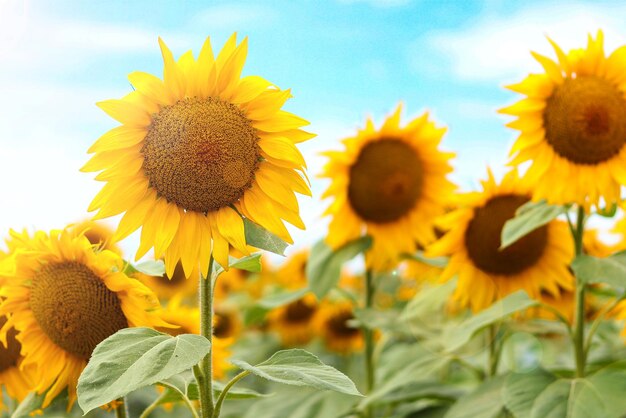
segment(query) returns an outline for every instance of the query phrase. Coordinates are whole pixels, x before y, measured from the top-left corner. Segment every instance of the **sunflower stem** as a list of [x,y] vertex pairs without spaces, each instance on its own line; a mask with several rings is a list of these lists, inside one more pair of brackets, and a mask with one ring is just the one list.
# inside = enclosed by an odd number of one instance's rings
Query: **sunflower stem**
[[[584,328],[585,322],[585,284],[576,276],[576,297],[575,310],[573,340],[576,366],[576,376],[581,378],[585,376],[585,365],[586,361]],[[583,254],[583,242],[585,215],[584,208],[579,205],[575,231],[573,236],[575,245],[575,255],[577,257]]]
[[[367,393],[369,394],[374,390],[375,382],[374,348],[374,330],[368,327],[364,327],[363,330],[365,342],[365,359],[366,373]],[[366,273],[365,300],[365,308],[369,310],[373,307],[375,290],[374,281],[374,275],[372,270],[368,269]],[[373,415],[372,407],[368,407],[366,414],[367,417],[372,417]]]
[[151,413],[157,408],[162,400],[166,395],[165,391],[157,397],[154,402],[147,407],[142,413],[139,418],[148,418]]
[[489,328],[489,336],[488,334],[489,342],[489,350],[488,367],[488,371],[487,376],[492,377],[496,375],[499,363],[499,357],[500,351],[498,348],[498,332],[495,325],[491,325]]
[[116,417],[119,418],[127,418],[128,416],[127,405],[124,397],[122,397],[116,400],[119,402],[117,408],[115,408]]
[[213,418],[218,418],[221,412],[221,407],[227,395],[229,390],[239,381],[249,375],[251,373],[248,371],[243,371],[230,380],[225,386],[218,398],[216,404],[214,413]]
[[[200,319],[200,325],[201,335],[208,339],[212,344],[213,322],[213,288],[212,284],[213,276],[213,256],[211,255],[209,263],[208,277],[204,277],[201,273],[199,286],[200,290],[199,301],[201,314]],[[211,350],[194,370],[194,374],[198,382],[201,408],[202,418],[213,418],[214,409],[212,378],[213,374],[212,365],[212,346]]]

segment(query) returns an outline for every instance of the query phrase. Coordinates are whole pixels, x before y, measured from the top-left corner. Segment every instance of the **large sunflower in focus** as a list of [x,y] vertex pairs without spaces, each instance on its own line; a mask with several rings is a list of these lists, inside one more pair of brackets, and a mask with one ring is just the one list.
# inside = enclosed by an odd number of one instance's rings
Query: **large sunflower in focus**
[[321,176],[331,179],[332,183],[322,197],[334,199],[325,213],[333,217],[330,223],[327,241],[330,246],[336,248],[365,234],[374,238],[373,248],[366,254],[367,266],[376,270],[385,270],[395,267],[400,254],[415,252],[418,244],[425,245],[434,240],[433,220],[442,213],[454,186],[445,176],[452,171],[449,160],[454,154],[441,152],[438,147],[446,128],[436,128],[426,114],[413,120],[406,127],[400,127],[401,105],[384,123],[380,130],[376,130],[371,120],[367,121],[366,126],[355,136],[344,140],[345,150],[325,152],[329,159]]
[[242,215],[292,243],[283,220],[304,229],[294,192],[310,195],[309,187],[303,177],[305,162],[295,144],[310,139],[313,135],[298,129],[309,122],[280,109],[291,96],[290,90],[280,90],[259,76],[240,77],[247,53],[247,38],[237,46],[234,34],[215,59],[208,38],[196,59],[189,50],[176,61],[167,46],[159,39],[164,62],[164,80],[143,72],[130,73],[129,80],[136,90],[120,100],[107,100],[97,105],[122,124],[105,134],[88,151],[96,154],[81,170],[100,173],[95,179],[107,182],[88,209],[98,211],[96,219],[124,213],[115,238],[122,239],[141,226],[141,243],[136,257],[141,257],[153,246],[156,258],[164,256],[169,276],[180,259],[188,278],[199,266],[206,275],[211,252],[220,264],[227,269],[229,244],[247,255]]
[[527,97],[500,112],[518,117],[509,126],[522,132],[511,150],[513,157],[511,164],[531,162],[523,180],[532,187],[534,199],[544,199],[555,204],[578,203],[587,208],[598,205],[601,198],[607,206],[620,199],[620,184],[626,184],[626,80],[626,47],[621,47],[606,58],[603,46],[603,35],[600,30],[595,39],[589,36],[587,49],[573,50],[566,54],[551,40],[557,56],[557,61],[535,53],[533,55],[545,69],[545,74],[531,74],[523,81],[508,88]]
[[508,173],[498,185],[489,171],[488,181],[482,181],[483,191],[460,196],[458,209],[443,216],[438,223],[447,233],[427,249],[427,256],[450,256],[449,261],[441,276],[442,280],[447,280],[458,274],[458,285],[453,297],[463,307],[470,307],[474,312],[484,309],[497,300],[517,290],[524,289],[531,298],[538,299],[544,290],[557,298],[562,289],[573,290],[573,279],[568,267],[573,257],[573,245],[567,225],[563,222],[556,220],[535,230],[504,249],[500,250],[502,229],[506,221],[514,217],[517,209],[530,200],[530,189],[520,181],[515,170]]
[[18,332],[15,338],[21,345],[23,355],[22,368],[35,368],[34,379],[35,389],[39,394],[47,390],[43,407],[47,406],[63,389],[67,387],[71,404],[76,400],[76,384],[96,345],[119,330],[131,326],[168,326],[157,315],[158,301],[152,292],[138,281],[122,274],[123,262],[120,256],[108,250],[94,251],[92,245],[84,235],[66,231],[53,231],[49,234],[38,232],[30,239],[14,234],[20,245],[12,259],[14,266],[6,271],[6,281],[0,291],[0,315],[8,317],[0,332],[0,339],[5,342],[11,340],[13,328]]

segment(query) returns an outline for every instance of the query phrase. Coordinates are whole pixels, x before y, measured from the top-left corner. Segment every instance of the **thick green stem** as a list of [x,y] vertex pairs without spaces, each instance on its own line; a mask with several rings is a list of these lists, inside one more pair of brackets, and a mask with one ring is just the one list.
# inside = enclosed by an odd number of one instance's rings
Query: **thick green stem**
[[[576,278],[576,296],[574,324],[573,339],[576,367],[576,377],[585,377],[585,365],[586,361],[584,328],[585,324],[585,284],[578,278]],[[585,213],[583,208],[579,206],[578,209],[577,223],[574,232],[575,253],[578,257],[583,254],[583,240]]]
[[[364,327],[363,329],[365,344],[365,360],[366,374],[367,394],[371,393],[374,389],[375,385],[374,345],[374,330],[368,327]],[[371,270],[367,270],[366,274],[365,303],[365,309],[371,309],[374,304],[375,285],[374,287],[374,275]],[[366,413],[366,417],[371,417],[373,413],[370,406]]]
[[[200,333],[212,343],[213,322],[213,290],[212,281],[213,257],[211,256],[209,264],[208,277],[204,277],[200,274],[199,293],[199,301],[201,314],[200,321]],[[200,363],[199,366],[194,368],[194,374],[198,382],[200,398],[200,403],[202,414],[202,418],[212,418],[214,410],[212,380],[212,349]]]
[[232,379],[226,385],[220,394],[218,398],[215,406],[215,410],[213,416],[214,418],[218,418],[221,412],[221,407],[227,395],[229,390],[239,381],[249,375],[251,373],[248,371],[243,371],[237,375]]
[[491,325],[489,328],[489,336],[488,334],[489,342],[489,346],[488,371],[487,375],[490,377],[496,376],[499,363],[500,351],[498,347],[498,333],[495,325]]
[[116,409],[115,407],[116,418],[127,418],[128,416],[127,407],[124,397],[117,399],[119,403]]

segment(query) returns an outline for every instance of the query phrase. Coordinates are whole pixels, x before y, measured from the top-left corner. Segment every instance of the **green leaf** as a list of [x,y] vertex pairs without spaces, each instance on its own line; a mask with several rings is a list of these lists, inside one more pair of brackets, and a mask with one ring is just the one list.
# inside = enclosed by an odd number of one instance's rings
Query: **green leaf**
[[[362,410],[366,409],[369,405],[374,403],[403,387],[413,383],[418,379],[424,379],[435,372],[439,370],[450,362],[449,358],[439,356],[433,353],[430,353],[419,347],[415,347],[418,351],[419,356],[405,357],[401,359],[392,359],[392,361],[397,360],[402,361],[402,367],[390,375],[389,379],[378,385],[376,389],[370,393],[359,403],[358,408]],[[406,359],[416,359],[412,361]]]
[[503,397],[506,408],[512,412],[516,418],[530,418],[531,411],[535,400],[542,391],[557,379],[554,375],[542,369],[538,369],[528,373],[512,373],[506,378],[503,390]]
[[532,418],[607,418],[605,406],[598,392],[588,380],[584,379],[575,379],[571,380],[561,379],[552,383],[542,392],[537,397],[533,405],[530,416]]
[[517,291],[496,302],[486,309],[473,316],[450,330],[446,343],[446,351],[452,352],[458,349],[470,341],[475,334],[482,329],[494,323],[498,322],[504,318],[512,314],[537,305],[537,302],[529,298],[527,294],[523,291]]
[[483,383],[474,391],[460,398],[450,409],[445,416],[445,418],[495,418],[501,415],[504,405],[501,392],[506,376],[497,376]]
[[165,273],[165,263],[161,260],[149,260],[133,265],[127,261],[124,267],[123,271],[126,275],[130,275],[139,272],[151,276],[163,276]]
[[435,380],[426,380],[422,381],[414,381],[400,387],[381,398],[373,402],[374,405],[379,405],[405,403],[415,401],[421,399],[432,399],[448,401],[453,401],[461,396],[463,392],[449,384],[440,383]]
[[290,303],[295,301],[299,299],[310,291],[306,288],[290,292],[281,292],[277,293],[267,296],[255,303],[259,306],[266,309],[273,309]]
[[603,217],[610,218],[614,217],[615,216],[617,212],[618,206],[616,203],[612,203],[609,207],[601,208],[597,209],[597,214]]
[[316,243],[312,248],[306,268],[306,273],[308,280],[310,289],[314,292],[319,299],[323,298],[339,281],[342,265],[370,248],[373,242],[372,237],[366,236],[350,242],[335,250],[331,248],[322,240]]
[[580,255],[576,257],[571,266],[577,278],[588,284],[597,283],[606,283],[617,288],[626,288],[626,251],[622,251],[605,258],[600,258],[588,255]]
[[[233,268],[250,272],[257,273],[261,271],[262,267],[260,259],[261,257],[261,253],[255,253],[248,256],[243,257],[239,259],[233,257],[229,257],[229,268]],[[218,264],[215,270],[216,276],[220,274],[224,271],[223,267]]]
[[420,291],[406,305],[400,316],[400,320],[411,322],[422,322],[431,321],[434,313],[441,310],[456,287],[456,280],[451,280],[443,284],[430,287]]
[[244,218],[244,228],[246,243],[253,247],[271,252],[280,255],[284,255],[284,252],[288,245],[287,243],[277,236],[264,228],[248,219]]
[[508,220],[505,224],[502,230],[501,241],[502,243],[500,249],[504,249],[534,230],[548,223],[564,212],[563,206],[551,205],[542,200],[538,202],[528,202],[517,209],[516,216]]
[[157,383],[191,368],[210,352],[210,342],[200,335],[184,334],[174,337],[146,328],[128,328],[119,331],[101,342],[95,349],[87,366],[79,378],[77,389],[78,402],[84,413],[121,397],[137,389]]
[[267,360],[255,366],[240,360],[232,360],[231,363],[242,369],[268,380],[289,385],[311,387],[322,390],[330,390],[351,395],[362,396],[353,383],[347,376],[332,367],[324,364],[314,355],[302,349],[292,349],[277,352]]
[[413,260],[433,267],[444,268],[448,265],[448,257],[433,257],[435,258],[426,257],[423,252],[419,251],[412,254],[403,254],[403,258]]
[[34,392],[30,392],[22,401],[16,409],[11,416],[11,418],[29,418],[32,416],[31,413],[41,408],[44,399],[46,394],[45,392],[42,394],[38,394]]
[[604,403],[606,410],[605,418],[618,418],[626,415],[626,387],[626,361],[621,361],[610,365],[598,371],[587,379],[600,395]]

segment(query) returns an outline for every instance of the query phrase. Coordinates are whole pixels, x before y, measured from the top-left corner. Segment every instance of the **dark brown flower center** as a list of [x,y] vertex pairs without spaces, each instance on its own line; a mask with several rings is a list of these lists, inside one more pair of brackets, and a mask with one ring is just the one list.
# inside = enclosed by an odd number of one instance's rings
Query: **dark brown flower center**
[[349,311],[341,311],[328,319],[327,324],[328,327],[335,336],[340,337],[351,337],[359,334],[360,330],[356,328],[349,326],[348,322],[354,319],[354,315]]
[[[18,366],[16,365],[20,357],[21,348],[21,344],[16,340],[17,331],[12,327],[7,333],[7,346],[0,344],[0,373],[12,367]],[[3,316],[4,317],[0,317],[0,329],[7,322],[7,318]]]
[[181,100],[172,105],[163,107],[158,113],[154,114],[142,150],[144,157],[143,167],[151,185],[162,197],[184,209],[204,213],[214,211],[236,202],[251,185],[259,163],[260,156],[257,134],[250,121],[237,106],[213,97],[207,99],[191,98]]
[[356,213],[365,220],[376,223],[383,223],[392,222],[407,214],[414,206],[422,191],[423,175],[422,162],[414,149],[408,144],[400,140],[391,138],[369,143],[363,147],[354,165],[350,168],[348,194],[349,202]]
[[541,257],[547,245],[548,233],[547,226],[543,226],[535,230],[504,249],[500,251],[502,230],[506,221],[514,217],[517,209],[529,200],[527,196],[513,195],[505,195],[492,198],[484,206],[474,210],[474,217],[470,222],[465,233],[465,246],[470,258],[475,266],[487,273],[502,275],[515,275],[534,265]]
[[302,299],[300,299],[290,303],[286,306],[285,313],[285,321],[292,323],[304,323],[310,320],[313,316],[316,311],[316,307],[306,302]]
[[45,265],[37,272],[32,281],[30,305],[38,324],[51,341],[66,351],[80,358],[88,360],[96,345],[119,330],[128,327],[128,322],[122,310],[119,299],[115,293],[108,289],[101,279],[86,266],[78,262],[69,261],[62,263]]
[[626,142],[626,101],[618,88],[607,81],[596,77],[580,77],[566,79],[563,84],[557,87],[552,95],[548,100],[544,113],[544,124],[546,132],[546,139],[556,153],[570,161],[579,164],[595,165],[611,158],[618,154]]
[[233,333],[234,327],[233,318],[227,313],[216,310],[214,314],[215,314],[215,324],[213,328],[213,335],[218,338],[226,338],[230,337]]

